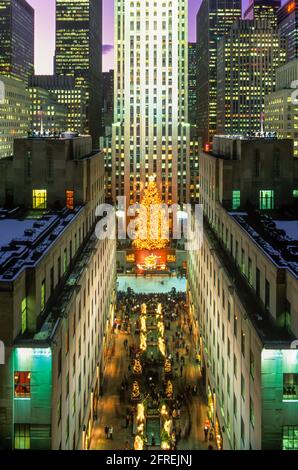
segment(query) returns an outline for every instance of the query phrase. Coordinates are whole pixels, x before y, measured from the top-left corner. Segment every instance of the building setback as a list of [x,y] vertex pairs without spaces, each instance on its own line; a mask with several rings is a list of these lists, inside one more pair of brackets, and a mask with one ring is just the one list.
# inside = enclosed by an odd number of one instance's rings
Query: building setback
[[94,148],[99,148],[99,140],[101,128],[101,90],[102,54],[102,0],[89,0],[82,2],[62,0],[56,0],[56,37],[55,70],[56,75],[74,76],[76,85],[79,89],[83,88],[86,92],[87,104],[87,121],[85,127],[85,133],[90,133]]
[[127,196],[127,202],[139,201],[143,190],[150,175],[154,174],[163,201],[169,203],[186,200],[188,183],[189,128],[187,112],[188,104],[188,37],[187,26],[188,8],[186,0],[174,0],[170,3],[153,0],[138,3],[125,0],[118,0],[115,4],[115,69],[114,119],[112,143],[112,196],[114,200],[119,195]]
[[197,15],[197,80],[197,103],[198,115],[197,122],[198,134],[202,139],[203,146],[210,143],[216,130],[217,109],[217,45],[219,40],[230,28],[236,19],[241,18],[241,0],[203,0]]
[[27,83],[29,76],[33,74],[34,66],[34,9],[24,0],[0,0],[0,75],[4,75],[22,80]]
[[244,134],[261,131],[261,122],[264,109],[264,97],[275,89],[276,75],[276,69],[285,62],[285,51],[284,42],[272,28],[269,21],[251,21],[237,20],[229,31],[218,43],[217,76],[217,129],[220,134]]
[[[5,365],[0,368],[0,411],[5,418],[0,422],[0,449],[19,449],[68,450],[89,448],[92,428],[102,384],[105,361],[105,352],[113,322],[115,298],[115,241],[96,237],[95,230],[98,220],[95,214],[97,205],[104,202],[104,155],[92,151],[91,136],[77,137],[66,134],[58,138],[30,138],[17,141],[14,158],[0,160],[1,186],[1,216],[0,272],[0,322],[1,338],[5,345]],[[12,207],[16,208],[13,215],[9,212]],[[5,189],[10,189],[10,199]]]

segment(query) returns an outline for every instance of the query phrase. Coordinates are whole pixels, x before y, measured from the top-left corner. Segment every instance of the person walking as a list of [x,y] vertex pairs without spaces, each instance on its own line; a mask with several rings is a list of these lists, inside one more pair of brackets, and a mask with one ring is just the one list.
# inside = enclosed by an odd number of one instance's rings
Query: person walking
[[180,377],[184,376],[183,375],[183,366],[181,363],[180,370]]
[[204,429],[205,441],[206,443],[208,439],[208,433],[209,431],[208,426],[205,425]]
[[130,420],[130,416],[128,415],[127,414],[125,419],[126,423],[126,428],[128,428]]
[[105,426],[104,430],[106,439],[108,439],[109,430],[108,426]]
[[110,426],[108,431],[109,437],[112,441],[113,439],[113,426]]

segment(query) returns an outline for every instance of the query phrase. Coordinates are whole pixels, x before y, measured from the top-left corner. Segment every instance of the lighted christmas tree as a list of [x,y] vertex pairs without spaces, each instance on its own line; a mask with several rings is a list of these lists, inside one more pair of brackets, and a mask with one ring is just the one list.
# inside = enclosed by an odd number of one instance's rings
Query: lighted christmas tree
[[165,234],[168,228],[168,221],[166,215],[161,208],[162,203],[155,180],[155,176],[151,176],[143,195],[141,206],[138,216],[136,228],[136,238],[133,242],[133,246],[138,249],[147,250],[160,249],[164,248],[168,245],[169,241],[166,237]]

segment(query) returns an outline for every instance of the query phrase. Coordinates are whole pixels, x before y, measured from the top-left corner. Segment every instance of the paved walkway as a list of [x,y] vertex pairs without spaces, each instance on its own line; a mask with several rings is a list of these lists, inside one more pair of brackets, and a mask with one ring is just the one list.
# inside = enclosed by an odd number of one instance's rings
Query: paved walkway
[[[195,352],[184,312],[182,309],[179,313],[179,320],[171,323],[171,329],[166,331],[170,351],[175,359],[173,368],[176,372],[173,381],[175,392],[187,392],[187,400],[181,411],[179,426],[181,430],[181,439],[178,445],[178,450],[206,450],[208,445],[204,441],[203,427],[207,414],[207,409],[204,396],[201,392],[199,370],[195,360]],[[98,419],[94,427],[91,443],[91,450],[123,450],[129,442],[129,447],[133,448],[132,424],[126,427],[125,418],[131,407],[129,391],[121,392],[121,384],[125,376],[129,378],[128,368],[129,358],[123,344],[125,339],[129,339],[129,344],[133,344],[133,336],[117,331],[112,337],[114,351],[107,363],[103,388],[103,395],[99,402],[98,409]],[[178,347],[175,335],[176,331],[184,332],[185,345],[191,347],[187,356],[185,348]],[[104,431],[105,426],[113,426],[113,440],[106,439]],[[178,349],[179,357],[184,356],[185,360],[182,376],[180,370],[181,362],[176,362],[176,353]],[[199,388],[196,396],[186,389],[191,388],[195,385]],[[135,336],[135,340],[138,345],[139,336]]]

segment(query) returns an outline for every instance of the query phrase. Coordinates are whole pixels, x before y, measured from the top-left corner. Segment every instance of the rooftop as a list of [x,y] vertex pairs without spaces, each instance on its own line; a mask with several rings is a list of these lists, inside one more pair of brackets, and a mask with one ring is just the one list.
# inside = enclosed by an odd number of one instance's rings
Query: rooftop
[[204,225],[204,229],[220,262],[230,278],[234,280],[230,287],[231,291],[235,292],[245,309],[247,315],[253,325],[265,347],[276,348],[289,348],[295,337],[285,329],[277,326],[269,311],[266,310],[260,299],[256,295],[242,275],[239,274],[239,270],[230,254],[226,250],[214,231],[205,219]]
[[234,219],[248,234],[259,247],[272,261],[278,268],[288,269],[298,280],[298,213],[296,218],[285,217],[277,213],[271,217],[267,214],[257,211],[253,211],[249,213],[239,213],[235,212],[230,214]]
[[95,234],[92,234],[91,236],[83,246],[75,259],[75,262],[66,276],[65,280],[59,289],[52,302],[46,306],[46,310],[41,319],[38,330],[33,335],[27,332],[16,339],[16,344],[19,346],[48,346],[50,345],[61,318],[67,317],[70,306],[71,299],[75,292],[80,289],[80,283],[81,277],[89,263],[97,241]]
[[0,210],[0,229],[1,233],[0,252],[0,282],[12,282],[20,275],[22,271],[28,268],[34,268],[46,254],[50,248],[69,225],[78,215],[83,207],[78,207],[71,211],[64,209],[61,211],[49,211],[42,213],[35,212],[27,213],[9,212],[4,210]]

